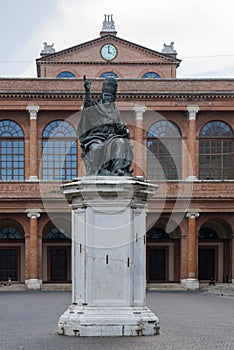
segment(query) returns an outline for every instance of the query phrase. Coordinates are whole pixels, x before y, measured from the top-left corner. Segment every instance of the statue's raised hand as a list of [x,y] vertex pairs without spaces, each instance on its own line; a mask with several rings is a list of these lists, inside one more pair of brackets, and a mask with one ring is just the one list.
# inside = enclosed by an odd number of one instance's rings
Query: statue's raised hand
[[84,76],[84,86],[86,93],[89,93],[91,88],[92,81],[90,80],[86,80],[86,76]]

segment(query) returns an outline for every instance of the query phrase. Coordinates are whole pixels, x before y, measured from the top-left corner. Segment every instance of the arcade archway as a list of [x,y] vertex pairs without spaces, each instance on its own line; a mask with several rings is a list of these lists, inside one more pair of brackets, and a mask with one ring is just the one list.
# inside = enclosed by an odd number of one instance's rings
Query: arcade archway
[[159,219],[156,225],[153,226],[147,233],[147,283],[157,283],[176,282],[180,282],[180,236],[181,234],[179,226],[172,233],[167,233],[165,229],[167,224],[168,219]]
[[60,283],[67,282],[71,282],[71,253],[70,226],[70,222],[66,220],[61,219],[57,219],[49,223],[44,227],[43,234],[43,282]]
[[229,282],[231,279],[231,236],[231,227],[225,220],[217,218],[215,219],[212,218],[207,220],[201,227],[199,231],[199,238],[198,261],[198,279],[201,281],[207,281],[212,277],[218,282]]
[[10,277],[12,281],[16,282],[20,282],[24,280],[25,251],[24,236],[25,236],[24,231],[22,227],[16,220],[10,219],[2,219],[0,222],[0,281],[5,282]]

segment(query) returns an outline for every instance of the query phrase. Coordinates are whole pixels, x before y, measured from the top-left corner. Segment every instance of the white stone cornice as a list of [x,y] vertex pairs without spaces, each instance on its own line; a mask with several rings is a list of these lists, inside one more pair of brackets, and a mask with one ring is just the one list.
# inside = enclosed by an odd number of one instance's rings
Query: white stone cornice
[[37,105],[29,105],[27,108],[27,109],[29,113],[30,119],[37,119],[37,114],[39,110],[39,106]]
[[188,115],[188,119],[191,120],[196,120],[196,116],[199,111],[200,110],[198,106],[189,106],[187,107]]
[[138,106],[134,106],[133,109],[135,112],[135,119],[138,120],[143,120],[143,115],[147,109],[148,108],[142,105],[136,105]]

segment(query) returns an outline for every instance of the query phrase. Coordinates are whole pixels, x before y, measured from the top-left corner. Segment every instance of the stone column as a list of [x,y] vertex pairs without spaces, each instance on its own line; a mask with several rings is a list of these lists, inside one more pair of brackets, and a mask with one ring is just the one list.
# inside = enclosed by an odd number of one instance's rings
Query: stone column
[[27,214],[27,215],[30,219],[30,229],[29,250],[29,279],[25,281],[28,288],[29,289],[40,289],[41,287],[41,282],[39,279],[39,271],[38,250],[38,224],[37,220],[40,216],[40,209],[31,209]]
[[135,171],[134,175],[139,176],[145,176],[145,168],[144,159],[146,159],[144,152],[145,146],[144,148],[143,138],[144,134],[143,127],[143,115],[146,111],[146,107],[144,106],[139,105],[134,107],[135,115],[135,142],[134,161],[136,165]]
[[194,290],[199,289],[198,274],[198,240],[197,229],[196,220],[199,216],[199,212],[189,212],[185,215],[188,219],[188,270],[187,277],[185,282],[186,288],[190,290]]
[[37,142],[37,114],[39,110],[39,106],[35,105],[35,106],[28,105],[27,109],[29,113],[30,121],[30,141],[29,170],[30,168],[29,175],[29,181],[38,181],[38,168],[37,163],[38,159]]
[[197,173],[198,155],[196,151],[196,116],[199,110],[199,106],[189,106],[187,107],[188,115],[189,128],[188,135],[188,148],[190,159],[188,163],[189,172],[188,175],[188,179],[193,181],[197,179]]

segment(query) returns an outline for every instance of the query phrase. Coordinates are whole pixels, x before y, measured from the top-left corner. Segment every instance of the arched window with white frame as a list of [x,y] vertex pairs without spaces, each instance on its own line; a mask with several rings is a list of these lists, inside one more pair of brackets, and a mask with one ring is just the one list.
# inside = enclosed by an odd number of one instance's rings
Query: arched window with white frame
[[70,180],[77,177],[77,149],[76,132],[73,126],[67,122],[62,120],[55,120],[48,124],[45,128],[42,135],[42,146],[43,150],[42,161],[42,180]]
[[9,120],[1,120],[0,123],[0,181],[7,181],[11,180],[20,181],[24,180],[24,134],[22,128],[18,124],[13,121]]
[[234,179],[234,158],[233,153],[234,141],[234,137],[233,132],[230,126],[226,123],[222,121],[211,121],[204,125],[200,132],[199,139],[199,178],[202,180],[217,180]]
[[147,134],[147,178],[150,180],[177,180],[181,178],[181,134],[179,128],[173,123],[167,120],[160,120],[152,125]]

